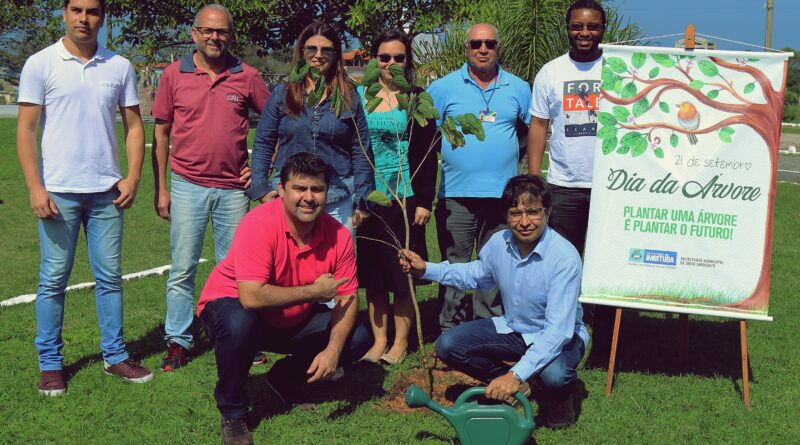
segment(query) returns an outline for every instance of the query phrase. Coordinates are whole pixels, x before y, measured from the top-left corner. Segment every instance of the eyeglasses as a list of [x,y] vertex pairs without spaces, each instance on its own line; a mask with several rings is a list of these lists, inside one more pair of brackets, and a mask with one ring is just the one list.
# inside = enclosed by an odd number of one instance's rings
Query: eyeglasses
[[591,32],[596,32],[602,30],[604,27],[604,25],[599,23],[590,23],[585,25],[581,23],[570,23],[567,28],[571,31],[579,32],[585,29]]
[[467,41],[467,45],[473,50],[479,50],[484,44],[488,50],[494,50],[499,45],[499,41],[492,39],[475,39]]
[[378,60],[382,63],[389,63],[392,59],[396,63],[401,64],[405,62],[406,56],[405,54],[389,55],[391,54],[377,54]]
[[323,57],[328,58],[333,57],[335,53],[335,49],[332,47],[319,47],[312,45],[304,45],[304,52],[306,57],[315,56],[319,51]]
[[525,210],[527,211],[513,210],[508,210],[508,219],[513,222],[516,222],[522,219],[523,215],[527,215],[529,219],[534,220],[541,219],[547,210],[547,208],[539,207],[541,208],[534,208]]
[[231,36],[232,32],[230,29],[221,29],[205,27],[196,27],[194,28],[204,39],[208,39],[212,37],[215,32],[220,39],[226,39]]

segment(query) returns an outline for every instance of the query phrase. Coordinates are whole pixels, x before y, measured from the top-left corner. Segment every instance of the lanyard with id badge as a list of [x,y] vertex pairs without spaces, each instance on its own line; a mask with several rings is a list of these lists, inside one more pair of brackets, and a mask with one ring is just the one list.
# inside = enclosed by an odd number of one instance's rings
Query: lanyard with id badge
[[478,89],[485,104],[485,109],[480,111],[478,117],[481,122],[488,123],[495,123],[497,118],[497,112],[490,109],[490,103],[497,88],[497,83],[499,76],[499,72],[498,75],[495,79],[492,85],[492,92],[490,95],[488,100],[486,99],[484,90],[481,90],[479,86],[475,84]]

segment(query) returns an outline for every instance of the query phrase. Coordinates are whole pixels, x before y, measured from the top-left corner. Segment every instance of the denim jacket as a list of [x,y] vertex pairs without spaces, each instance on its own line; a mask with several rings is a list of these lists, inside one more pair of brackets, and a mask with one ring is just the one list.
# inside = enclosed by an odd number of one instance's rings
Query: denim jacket
[[[274,90],[261,116],[256,132],[252,155],[252,185],[245,193],[253,201],[276,189],[280,170],[289,157],[299,152],[313,152],[334,169],[327,197],[327,203],[339,201],[349,196],[354,196],[355,208],[366,209],[366,198],[374,188],[374,180],[369,158],[373,157],[364,111],[356,91],[352,90],[352,110],[343,109],[339,117],[334,114],[328,99],[315,108],[306,105],[302,113],[296,119],[287,114],[285,100],[287,89],[286,84],[279,84]],[[274,166],[271,161],[277,145],[279,147]],[[275,171],[274,180],[268,180],[273,166]]]

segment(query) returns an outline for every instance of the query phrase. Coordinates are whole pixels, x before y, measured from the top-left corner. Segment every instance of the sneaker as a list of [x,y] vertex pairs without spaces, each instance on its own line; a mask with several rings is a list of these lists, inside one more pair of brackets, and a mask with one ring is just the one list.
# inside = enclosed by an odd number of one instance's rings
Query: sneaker
[[253,366],[266,364],[268,361],[268,352],[261,351],[257,351],[254,356],[253,359],[252,364]]
[[223,419],[221,423],[221,437],[224,445],[253,445],[252,435],[248,428],[244,419]]
[[120,377],[128,381],[136,383],[145,383],[153,379],[153,374],[149,371],[130,358],[114,365],[110,365],[104,362],[104,371],[106,374]]
[[548,400],[542,408],[544,408],[544,418],[546,427],[555,430],[562,429],[570,426],[575,423],[575,414],[573,406],[573,397],[571,393],[567,396],[557,400],[555,399]]
[[179,344],[171,341],[168,344],[168,349],[166,354],[163,359],[161,366],[162,371],[173,371],[188,364],[188,350]]
[[40,394],[50,396],[64,395],[66,388],[66,386],[62,370],[54,370],[50,371],[40,371],[40,379],[37,385]]

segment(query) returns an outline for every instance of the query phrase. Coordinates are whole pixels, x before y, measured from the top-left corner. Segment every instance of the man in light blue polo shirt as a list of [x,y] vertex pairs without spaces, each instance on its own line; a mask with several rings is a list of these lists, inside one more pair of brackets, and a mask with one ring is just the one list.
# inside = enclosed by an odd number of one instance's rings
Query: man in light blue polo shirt
[[582,270],[580,257],[572,244],[554,230],[547,226],[551,203],[551,194],[547,184],[540,176],[524,175],[512,178],[505,188],[501,201],[508,229],[494,234],[480,251],[478,260],[464,264],[426,263],[415,253],[404,249],[400,262],[404,268],[426,279],[464,289],[485,289],[500,286],[505,310],[504,315],[465,323],[446,331],[436,341],[436,356],[450,366],[487,384],[485,395],[490,399],[505,400],[518,391],[530,394],[529,381],[540,386],[542,390],[537,392],[546,426],[556,429],[571,425],[575,420],[572,397],[577,376],[576,370],[590,338],[582,320],[582,309],[578,300]]
[[[435,210],[440,251],[444,260],[454,263],[470,262],[474,250],[479,250],[492,234],[503,228],[503,210],[499,206],[499,198],[508,179],[516,175],[518,170],[519,150],[517,122],[530,123],[530,87],[525,81],[503,70],[498,63],[500,44],[496,28],[488,23],[474,24],[468,31],[465,46],[466,63],[461,68],[432,83],[428,90],[443,121],[445,117],[471,113],[480,118],[486,135],[485,140],[481,141],[467,134],[465,147],[455,148],[442,139],[442,171],[438,203]],[[473,298],[473,313],[469,314],[464,291],[449,286],[439,286],[440,315],[439,324],[443,331],[472,318],[486,318],[502,314],[501,300],[496,289],[487,289],[476,293]]]

